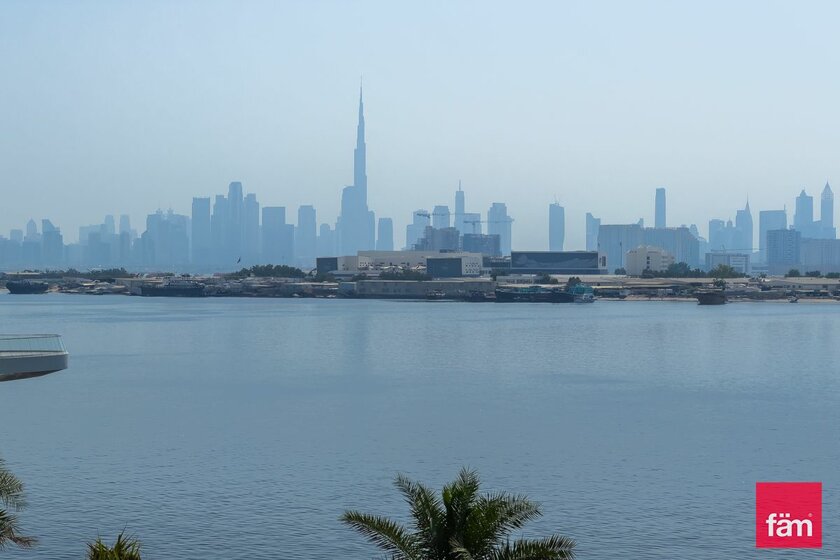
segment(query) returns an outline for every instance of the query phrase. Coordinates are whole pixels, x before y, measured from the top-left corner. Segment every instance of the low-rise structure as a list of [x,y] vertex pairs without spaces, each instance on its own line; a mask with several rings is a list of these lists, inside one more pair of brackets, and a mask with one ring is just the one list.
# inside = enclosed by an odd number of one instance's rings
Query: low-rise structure
[[673,255],[658,247],[642,245],[627,252],[625,259],[625,266],[626,274],[632,276],[641,276],[645,270],[657,272],[664,271],[671,265],[675,263],[675,259]]

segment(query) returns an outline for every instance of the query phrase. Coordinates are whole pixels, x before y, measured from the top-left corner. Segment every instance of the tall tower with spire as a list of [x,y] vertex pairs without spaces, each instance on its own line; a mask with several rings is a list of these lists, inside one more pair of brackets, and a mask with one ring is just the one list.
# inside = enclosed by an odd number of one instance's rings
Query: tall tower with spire
[[342,192],[341,205],[341,213],[337,223],[338,245],[341,255],[355,255],[358,251],[375,249],[375,214],[367,208],[367,198],[366,151],[363,93],[360,85],[356,146],[354,150],[354,179],[353,184],[344,188]]
[[360,85],[356,146],[354,152],[354,186],[360,189],[360,193],[366,204],[367,198],[366,152],[365,133],[364,107],[363,102],[363,91]]

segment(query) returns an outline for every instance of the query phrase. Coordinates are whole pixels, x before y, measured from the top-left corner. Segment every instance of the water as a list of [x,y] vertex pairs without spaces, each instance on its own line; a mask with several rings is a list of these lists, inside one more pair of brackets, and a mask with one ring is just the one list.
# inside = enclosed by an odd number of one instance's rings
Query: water
[[438,487],[465,465],[478,468],[488,488],[521,492],[542,503],[544,517],[531,526],[530,535],[555,531],[577,539],[581,559],[782,558],[754,549],[754,483],[765,479],[824,482],[824,550],[788,553],[783,557],[822,558],[840,555],[837,526],[840,400],[838,375],[840,308],[837,304],[735,304],[719,307],[660,302],[598,302],[592,305],[491,304],[336,300],[158,299],[56,295],[0,297],[2,332],[61,332],[71,355],[70,369],[43,378],[0,384],[0,453],[27,486],[30,506],[23,514],[23,528],[41,539],[35,551],[4,551],[7,558],[80,559],[87,541],[99,535],[111,539],[124,528],[142,538],[146,559],[373,558],[376,552],[337,520],[345,507],[402,517],[406,509],[389,484],[398,471]]

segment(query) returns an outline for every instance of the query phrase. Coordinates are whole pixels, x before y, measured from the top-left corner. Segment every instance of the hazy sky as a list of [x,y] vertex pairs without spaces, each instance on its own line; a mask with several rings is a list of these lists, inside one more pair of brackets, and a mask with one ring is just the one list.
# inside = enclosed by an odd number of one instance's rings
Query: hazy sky
[[556,199],[567,208],[567,248],[581,248],[586,210],[614,224],[653,219],[655,186],[667,186],[669,225],[697,223],[705,235],[709,217],[733,217],[749,196],[757,228],[759,209],[791,207],[801,187],[816,196],[827,179],[840,181],[840,4],[809,2],[328,2],[48,2],[4,0],[0,12],[0,231],[23,226],[26,219],[48,217],[75,241],[79,225],[101,222],[105,213],[129,213],[136,227],[157,207],[189,214],[191,197],[226,192],[228,182],[238,180],[265,205],[286,205],[295,218],[298,204],[316,204],[319,222],[335,222],[342,186],[351,182],[359,76],[364,74],[368,146],[369,203],[379,216],[394,217],[397,246],[404,244],[404,227],[414,209],[453,203],[458,180],[463,180],[468,211],[485,213],[492,201],[505,201],[514,220],[513,248],[547,249],[547,205]]

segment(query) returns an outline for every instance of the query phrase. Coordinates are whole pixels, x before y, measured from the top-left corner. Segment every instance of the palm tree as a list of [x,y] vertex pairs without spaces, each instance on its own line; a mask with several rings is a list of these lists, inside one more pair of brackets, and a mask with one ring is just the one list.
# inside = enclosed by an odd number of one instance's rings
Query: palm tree
[[6,468],[4,461],[0,458],[0,550],[11,544],[24,548],[29,548],[36,543],[36,538],[23,536],[19,532],[20,530],[16,513],[24,508],[26,504],[24,496],[22,482]]
[[88,544],[88,560],[141,560],[140,551],[140,542],[135,538],[125,535],[121,532],[118,536],[113,546],[108,546],[99,538],[94,542]]
[[462,468],[456,480],[444,487],[440,496],[422,484],[398,474],[394,484],[403,495],[410,508],[412,523],[410,529],[387,518],[354,511],[346,511],[340,520],[366,537],[368,541],[380,548],[393,560],[560,560],[573,559],[575,541],[555,534],[541,539],[510,539],[509,534],[520,529],[529,521],[541,515],[538,505],[523,496],[504,493],[479,494],[479,478],[476,471]]

